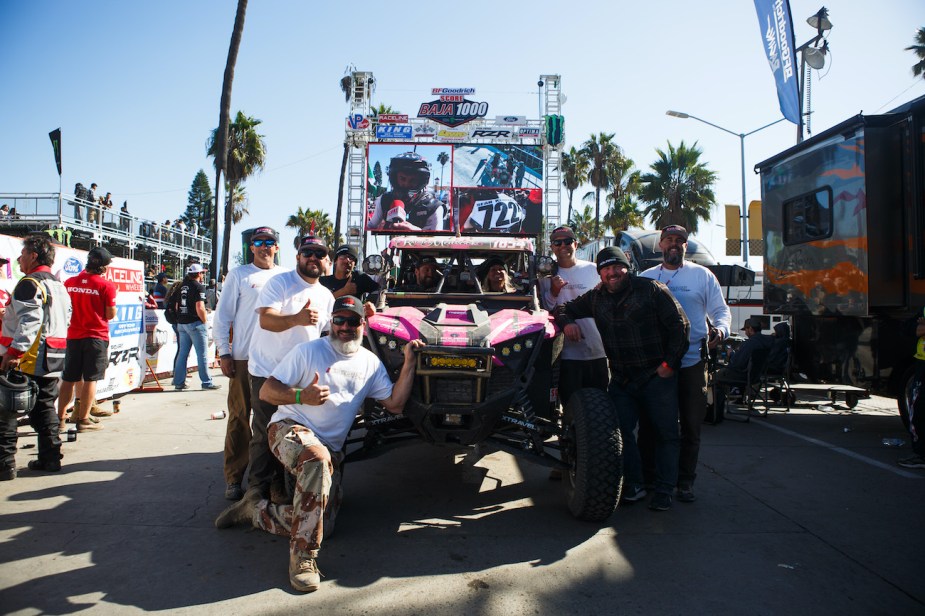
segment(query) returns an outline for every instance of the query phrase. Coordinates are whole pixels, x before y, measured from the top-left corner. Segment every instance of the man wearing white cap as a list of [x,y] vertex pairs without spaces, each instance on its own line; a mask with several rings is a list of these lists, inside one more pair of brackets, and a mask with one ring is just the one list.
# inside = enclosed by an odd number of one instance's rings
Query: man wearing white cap
[[177,391],[187,389],[186,378],[186,366],[191,347],[195,349],[202,388],[208,390],[219,389],[220,385],[214,383],[209,373],[206,358],[208,339],[207,324],[207,315],[205,305],[206,291],[202,283],[205,270],[201,264],[194,263],[188,267],[186,277],[176,295],[175,301],[177,314],[178,342],[179,348],[174,368],[173,385]]
[[249,419],[252,400],[248,367],[249,350],[253,331],[259,327],[256,309],[260,292],[270,278],[288,270],[275,264],[275,259],[279,249],[279,235],[272,227],[261,226],[251,234],[249,249],[253,256],[253,262],[233,269],[227,275],[213,321],[213,333],[223,374],[229,378],[228,405],[228,418],[225,441],[223,467],[226,485],[225,499],[238,500],[243,496],[242,483],[248,463],[251,434]]

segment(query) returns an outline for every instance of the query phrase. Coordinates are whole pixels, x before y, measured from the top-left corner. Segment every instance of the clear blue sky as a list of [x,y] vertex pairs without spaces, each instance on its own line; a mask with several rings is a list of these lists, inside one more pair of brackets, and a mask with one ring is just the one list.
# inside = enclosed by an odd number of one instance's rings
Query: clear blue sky
[[[267,170],[246,182],[251,214],[237,228],[268,224],[282,230],[287,245],[294,234],[282,226],[299,205],[334,212],[347,106],[338,85],[348,63],[373,72],[379,84],[373,100],[413,115],[432,87],[476,87],[476,99],[490,102],[489,114],[538,115],[536,84],[539,74],[561,74],[568,145],[579,145],[592,133],[608,131],[644,171],[667,141],[699,142],[709,166],[718,172],[716,221],[722,224],[721,204],[741,202],[739,139],[698,122],[667,117],[667,108],[686,112],[741,133],[781,118],[753,4],[749,0],[677,1],[626,3],[577,0],[497,3],[474,0],[458,5],[439,3],[322,3],[250,1],[234,84],[232,108],[260,118],[268,147]],[[220,89],[237,2],[212,0],[144,2],[0,0],[0,78],[4,127],[0,157],[0,192],[54,192],[59,185],[47,132],[61,126],[63,134],[63,187],[70,192],[76,182],[95,182],[119,204],[127,198],[131,212],[160,221],[181,215],[192,179],[201,167],[215,181],[204,143],[218,121]],[[813,132],[818,132],[854,114],[883,112],[925,93],[925,80],[911,76],[914,55],[902,49],[913,43],[915,27],[925,26],[925,3],[920,0],[837,0],[828,4],[831,22],[829,64],[812,79]],[[747,168],[796,142],[794,125],[784,122],[746,138]],[[791,1],[798,46],[815,33],[804,20],[820,8],[819,2]],[[724,229],[706,225],[700,236],[722,259]],[[757,176],[747,173],[747,199],[761,198]],[[236,231],[231,252],[241,250]]]

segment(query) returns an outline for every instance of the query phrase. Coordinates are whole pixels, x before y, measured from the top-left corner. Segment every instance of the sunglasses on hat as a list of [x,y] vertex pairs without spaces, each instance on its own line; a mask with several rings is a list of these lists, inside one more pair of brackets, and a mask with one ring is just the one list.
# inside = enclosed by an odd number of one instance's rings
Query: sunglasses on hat
[[257,247],[264,247],[262,246],[271,247],[277,245],[277,241],[273,239],[259,239],[254,241],[253,239],[252,244]]
[[341,316],[333,316],[331,320],[334,325],[340,326],[345,324],[349,326],[354,328],[359,327],[362,322],[361,317],[357,316]]

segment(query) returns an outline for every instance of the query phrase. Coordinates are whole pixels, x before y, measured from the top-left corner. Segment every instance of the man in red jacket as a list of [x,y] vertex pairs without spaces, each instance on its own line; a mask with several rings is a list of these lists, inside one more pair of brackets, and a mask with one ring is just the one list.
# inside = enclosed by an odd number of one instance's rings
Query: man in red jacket
[[103,379],[109,362],[109,321],[116,316],[116,287],[102,276],[113,259],[108,250],[102,247],[94,247],[88,254],[86,267],[84,271],[66,281],[65,286],[71,299],[73,314],[67,333],[67,345],[59,399],[59,417],[63,417],[65,410],[71,404],[76,386],[79,402],[74,418],[78,432],[101,429],[103,424],[93,422],[88,418],[91,408],[95,401],[97,381]]

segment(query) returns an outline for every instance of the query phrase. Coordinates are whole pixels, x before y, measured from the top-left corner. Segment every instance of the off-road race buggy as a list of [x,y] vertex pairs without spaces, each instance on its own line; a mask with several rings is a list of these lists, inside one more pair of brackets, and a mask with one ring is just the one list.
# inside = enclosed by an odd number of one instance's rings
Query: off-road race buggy
[[[538,272],[549,272],[553,264],[549,257],[535,257],[532,239],[507,236],[393,236],[385,255],[370,255],[363,261],[366,273],[390,278],[374,301],[378,312],[369,319],[366,344],[383,362],[395,380],[403,362],[403,347],[412,338],[426,342],[417,356],[416,377],[411,397],[401,415],[392,415],[370,400],[356,420],[347,441],[348,460],[376,455],[399,443],[424,440],[435,445],[471,446],[483,455],[499,449],[545,466],[562,470],[568,508],[578,519],[600,521],[610,517],[619,501],[622,484],[622,441],[617,415],[609,396],[602,390],[584,389],[574,394],[563,411],[557,401],[558,366],[564,337],[538,299]],[[515,292],[491,293],[482,287],[485,266],[491,257],[502,258],[512,276]],[[415,265],[428,256],[435,260],[438,273],[434,286],[424,291],[399,291],[415,283]]]

